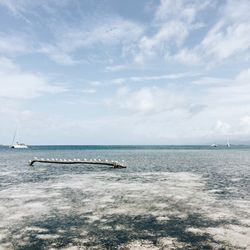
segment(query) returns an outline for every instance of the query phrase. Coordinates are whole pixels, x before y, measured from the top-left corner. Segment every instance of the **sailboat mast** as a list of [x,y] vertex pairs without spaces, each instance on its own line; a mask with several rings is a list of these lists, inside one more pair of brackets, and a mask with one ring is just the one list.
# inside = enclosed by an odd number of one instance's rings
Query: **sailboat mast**
[[12,142],[11,146],[12,145],[13,145],[16,137],[17,131],[17,127],[16,127],[14,135]]

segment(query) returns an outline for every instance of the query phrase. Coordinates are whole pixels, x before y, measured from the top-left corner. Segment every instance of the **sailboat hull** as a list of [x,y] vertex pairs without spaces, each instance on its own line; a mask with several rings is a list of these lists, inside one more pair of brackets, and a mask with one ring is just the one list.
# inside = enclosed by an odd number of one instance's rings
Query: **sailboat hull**
[[26,145],[22,145],[14,144],[16,145],[12,145],[11,148],[16,149],[25,149],[29,147]]

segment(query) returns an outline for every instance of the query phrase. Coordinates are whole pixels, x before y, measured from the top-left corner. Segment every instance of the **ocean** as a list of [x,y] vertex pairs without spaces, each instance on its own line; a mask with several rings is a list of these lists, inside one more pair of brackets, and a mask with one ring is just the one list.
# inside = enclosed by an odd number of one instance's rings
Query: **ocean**
[[[207,146],[32,146],[28,149],[10,149],[1,145],[0,150],[0,249],[140,249],[250,249],[250,146],[239,146],[211,148]],[[127,169],[115,169],[105,166],[45,164],[37,163],[33,166],[28,166],[28,161],[34,157],[43,158],[58,158],[69,159],[80,158],[125,161]]]

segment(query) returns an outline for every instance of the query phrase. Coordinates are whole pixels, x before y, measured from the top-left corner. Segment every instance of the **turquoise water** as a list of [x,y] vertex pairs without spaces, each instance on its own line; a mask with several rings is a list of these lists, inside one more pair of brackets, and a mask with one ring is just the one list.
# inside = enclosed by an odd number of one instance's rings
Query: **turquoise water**
[[[239,146],[211,148],[206,146],[33,146],[26,150],[15,150],[0,146],[0,219],[0,249],[119,249],[250,249],[250,148],[246,146]],[[103,166],[36,164],[31,168],[27,162],[34,157],[43,158],[92,158],[124,161],[128,167],[124,169],[114,169]]]

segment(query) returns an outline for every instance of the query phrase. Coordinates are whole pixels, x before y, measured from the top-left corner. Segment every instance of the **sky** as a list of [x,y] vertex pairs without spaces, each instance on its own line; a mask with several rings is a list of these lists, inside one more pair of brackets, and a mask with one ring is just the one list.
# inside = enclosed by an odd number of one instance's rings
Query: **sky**
[[226,143],[228,139],[233,143],[250,143],[250,0],[160,0],[91,0],[0,0],[0,144],[11,144],[16,127],[18,129],[17,140],[30,144],[93,144],[197,144]]

